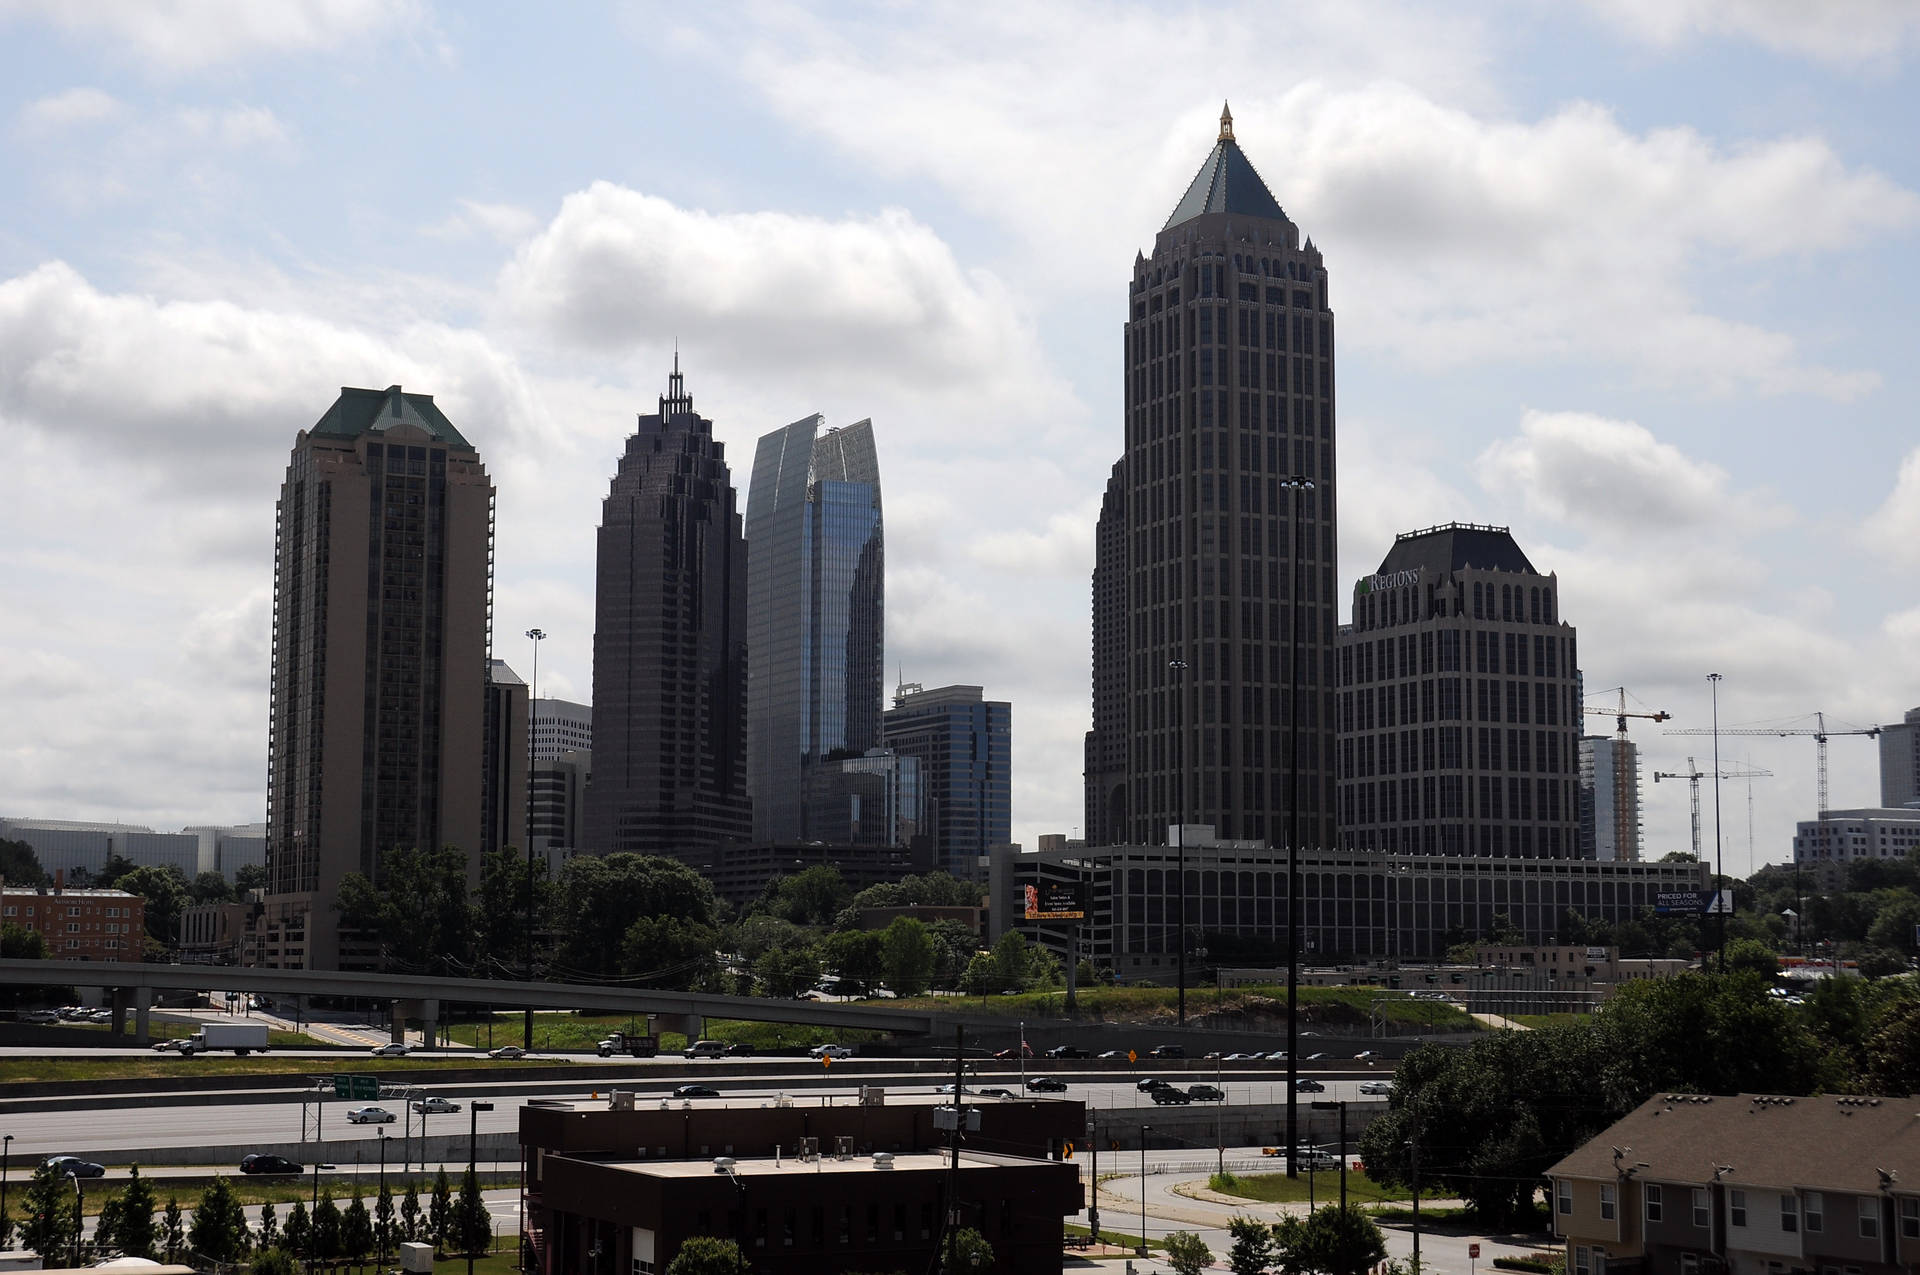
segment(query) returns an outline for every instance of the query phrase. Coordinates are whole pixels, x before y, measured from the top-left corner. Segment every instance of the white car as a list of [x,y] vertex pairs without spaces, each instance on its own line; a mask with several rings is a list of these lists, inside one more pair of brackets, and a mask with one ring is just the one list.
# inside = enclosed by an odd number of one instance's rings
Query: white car
[[153,1052],[175,1052],[186,1054],[193,1052],[190,1040],[186,1038],[177,1038],[157,1042],[149,1046]]
[[520,1059],[526,1057],[526,1052],[522,1046],[506,1045],[487,1051],[490,1058],[503,1060]]
[[1371,1080],[1360,1083],[1359,1093],[1366,1096],[1388,1096],[1392,1094],[1394,1087],[1393,1082],[1389,1080]]
[[371,1123],[393,1123],[396,1119],[395,1114],[381,1107],[364,1107],[347,1111],[346,1119],[350,1123],[358,1124]]
[[826,1044],[813,1047],[810,1051],[809,1056],[814,1059],[843,1059],[852,1057],[854,1052],[852,1047],[838,1044]]
[[458,1113],[461,1109],[460,1104],[440,1096],[432,1096],[427,1098],[413,1101],[412,1106],[415,1111],[423,1114],[436,1113]]
[[413,1047],[409,1044],[401,1042],[390,1042],[370,1048],[370,1054],[375,1057],[403,1057],[408,1055]]

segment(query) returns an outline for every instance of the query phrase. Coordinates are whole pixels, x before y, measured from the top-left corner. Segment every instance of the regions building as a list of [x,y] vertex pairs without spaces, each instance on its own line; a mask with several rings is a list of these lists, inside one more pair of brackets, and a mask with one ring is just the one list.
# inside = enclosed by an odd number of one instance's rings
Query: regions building
[[1642,857],[1643,841],[1642,808],[1636,745],[1631,741],[1608,736],[1582,736],[1579,741],[1579,857],[1612,860],[1632,860]]
[[0,884],[0,920],[42,936],[50,959],[65,960],[140,962],[144,957],[144,899],[138,895],[111,889],[66,889],[61,886],[30,888]]
[[[993,940],[1012,927],[1065,958],[1072,949],[1128,979],[1166,979],[1177,967],[1177,857],[1184,853],[1189,917],[1214,963],[1284,963],[1287,955],[1288,854],[1260,843],[1221,841],[1205,826],[1183,828],[1183,851],[1164,845],[1060,848],[1028,853],[1007,846],[993,851],[988,896]],[[1372,960],[1434,961],[1456,942],[1489,932],[1500,915],[1532,946],[1553,945],[1567,912],[1616,923],[1639,918],[1665,893],[1696,892],[1709,887],[1708,865],[1451,855],[1400,855],[1364,850],[1300,851],[1302,957],[1309,966]],[[1087,916],[1079,922],[1025,919],[1025,889],[1055,884],[1073,887],[1084,901]]]
[[1881,793],[1881,807],[1898,808],[1920,803],[1920,707],[1906,711],[1902,723],[1881,726],[1879,738]]
[[1005,701],[987,701],[979,686],[947,686],[927,690],[916,684],[902,684],[896,691],[893,707],[883,716],[885,745],[904,759],[917,761],[921,788],[922,828],[932,841],[935,866],[959,878],[984,881],[989,851],[1011,841],[1011,705]]
[[1910,1099],[1861,1096],[1802,1097],[1658,1093],[1548,1169],[1553,1230],[1566,1243],[1568,1275],[1812,1275],[1899,1275],[1920,1268],[1920,1127]]
[[1797,822],[1793,845],[1794,864],[1819,872],[1823,886],[1844,885],[1847,869],[1854,863],[1872,860],[1904,861],[1914,850],[1920,850],[1920,808],[1829,810],[1819,819]]
[[342,935],[333,899],[344,876],[359,872],[379,886],[383,857],[394,849],[459,847],[470,856],[475,877],[486,821],[486,752],[494,490],[477,452],[426,394],[404,393],[398,385],[382,390],[347,388],[313,427],[298,434],[277,505],[273,644],[271,670],[263,960],[276,966],[317,969],[353,968],[373,959]]
[[590,706],[553,698],[538,698],[534,701],[532,725],[533,734],[532,753],[535,762],[552,760],[567,752],[590,752],[592,747],[592,711]]
[[1376,573],[1356,582],[1352,622],[1338,634],[1340,846],[1345,849],[1407,854],[1569,859],[1579,854],[1578,741],[1582,721],[1575,630],[1559,618],[1556,576],[1538,573],[1504,527],[1454,523],[1399,535]]
[[713,845],[749,838],[752,816],[746,778],[747,556],[732,478],[710,420],[696,415],[676,359],[668,394],[659,399],[657,415],[639,417],[611,483],[598,532],[592,714],[593,765],[580,848],[595,853],[665,854],[692,861]]
[[1157,843],[1175,824],[1211,823],[1225,838],[1281,842],[1295,823],[1300,846],[1335,844],[1332,655],[1334,649],[1336,533],[1334,320],[1323,256],[1286,215],[1235,140],[1230,116],[1223,111],[1217,142],[1146,254],[1133,262],[1123,339],[1124,453],[1113,467],[1096,533],[1092,633],[1092,730],[1086,741],[1086,839],[1091,845]]
[[884,544],[880,476],[871,421],[822,431],[825,418],[815,414],[761,437],[757,445],[745,524],[750,567],[748,591],[749,652],[748,773],[753,802],[753,836],[756,841],[832,840],[859,798],[838,781],[843,773],[827,763],[862,755],[880,744],[884,622]]

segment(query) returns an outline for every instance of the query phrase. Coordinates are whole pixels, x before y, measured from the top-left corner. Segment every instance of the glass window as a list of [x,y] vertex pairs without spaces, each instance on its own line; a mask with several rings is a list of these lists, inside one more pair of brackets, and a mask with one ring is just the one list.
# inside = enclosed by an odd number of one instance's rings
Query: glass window
[[1692,1224],[1698,1228],[1706,1228],[1709,1224],[1709,1197],[1706,1188],[1693,1188],[1691,1192]]
[[1824,1202],[1822,1193],[1809,1191],[1806,1195],[1803,1212],[1806,1232],[1811,1233],[1822,1233],[1824,1225]]
[[1920,1199],[1904,1198],[1900,1200],[1900,1215],[1901,1235],[1905,1238],[1920,1238]]
[[1650,1223],[1663,1221],[1663,1207],[1662,1188],[1659,1184],[1647,1183],[1644,1187],[1644,1211],[1646,1220]]
[[1574,1275],[1591,1275],[1591,1251],[1586,1245],[1575,1245]]
[[1873,1239],[1878,1237],[1879,1211],[1880,1207],[1878,1198],[1869,1196],[1858,1197],[1859,1233],[1862,1238]]
[[1798,1204],[1795,1196],[1789,1194],[1780,1196],[1781,1222],[1781,1230],[1786,1233],[1794,1233],[1798,1231]]
[[1735,1189],[1729,1192],[1731,1226],[1745,1227],[1747,1223],[1747,1198],[1745,1190]]
[[1602,1184],[1599,1189],[1600,1195],[1600,1217],[1604,1220],[1613,1220],[1616,1216],[1616,1202],[1615,1187],[1608,1184]]
[[1565,1215],[1571,1214],[1573,1210],[1572,1201],[1571,1183],[1566,1180],[1559,1180],[1556,1184],[1557,1207],[1560,1214]]

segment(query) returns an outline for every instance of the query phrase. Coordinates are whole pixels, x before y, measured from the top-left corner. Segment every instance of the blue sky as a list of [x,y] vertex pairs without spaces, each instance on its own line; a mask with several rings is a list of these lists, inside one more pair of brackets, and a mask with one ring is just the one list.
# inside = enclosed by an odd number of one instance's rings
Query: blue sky
[[[1920,699],[1920,433],[1914,427],[1920,164],[1911,141],[1920,12],[1901,0],[1514,0],[1510,3],[464,5],[368,0],[98,0],[86,5],[0,1],[0,440],[0,712],[0,813],[181,825],[262,817],[273,502],[292,440],[347,383],[431,392],[479,448],[499,488],[495,652],[525,669],[524,628],[542,626],[541,690],[585,700],[590,689],[593,524],[624,434],[660,393],[676,339],[696,402],[726,442],[740,483],[757,436],[811,412],[877,424],[889,524],[888,664],[913,682],[974,682],[1015,703],[1015,838],[1079,829],[1092,519],[1119,442],[1119,327],[1128,272],[1210,147],[1221,99],[1232,100],[1239,140],[1287,211],[1326,253],[1337,320],[1342,575],[1371,571],[1397,532],[1454,519],[1509,525],[1538,568],[1558,573],[1590,690],[1619,686],[1688,727],[1708,724],[1707,671],[1722,671],[1722,723],[1776,722],[1820,710],[1856,724],[1893,721]],[[1778,861],[1814,804],[1811,742],[1757,737],[1722,744],[1776,774],[1753,785],[1753,860]],[[1833,742],[1834,805],[1877,802],[1875,746]],[[1648,788],[1649,849],[1686,847],[1684,785]],[[1709,744],[1634,728],[1650,764],[1674,771]],[[1727,865],[1746,869],[1745,784],[1727,789]]]

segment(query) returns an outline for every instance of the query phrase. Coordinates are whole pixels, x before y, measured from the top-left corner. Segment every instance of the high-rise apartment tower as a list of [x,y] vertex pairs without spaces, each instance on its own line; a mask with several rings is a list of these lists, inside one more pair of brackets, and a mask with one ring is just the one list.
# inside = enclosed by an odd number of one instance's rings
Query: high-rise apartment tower
[[457,845],[478,863],[483,833],[494,492],[479,455],[428,396],[383,390],[346,388],[322,418],[296,440],[277,506],[273,651],[271,659],[265,954],[269,964],[327,970],[371,960],[341,933],[333,898],[344,875],[358,871],[380,885],[383,856],[393,850]]
[[830,840],[830,828],[845,822],[836,816],[816,828],[808,819],[811,792],[838,803],[810,772],[824,762],[858,756],[879,745],[883,664],[884,544],[879,470],[871,421],[821,432],[825,419],[815,414],[761,437],[757,446],[745,525],[749,551],[749,782],[753,803],[755,841]]
[[899,686],[892,708],[884,714],[885,745],[903,758],[918,760],[923,831],[932,838],[936,865],[956,877],[984,881],[991,849],[1011,841],[1011,703],[985,700],[981,686],[950,686],[924,689],[916,683]]
[[1088,843],[1162,844],[1172,824],[1211,824],[1222,838],[1285,842],[1296,757],[1299,845],[1319,848],[1333,843],[1331,667],[1335,625],[1335,463],[1334,324],[1323,257],[1289,220],[1234,139],[1230,114],[1222,113],[1218,142],[1132,275],[1124,333],[1125,453],[1114,467],[1098,525],[1093,583],[1093,728],[1086,742]]
[[697,858],[705,847],[747,838],[752,828],[746,781],[746,549],[729,470],[709,420],[695,414],[676,359],[668,394],[660,399],[657,414],[639,418],[611,483],[598,535],[592,717],[592,781],[587,793],[581,849],[597,853],[627,852]]

